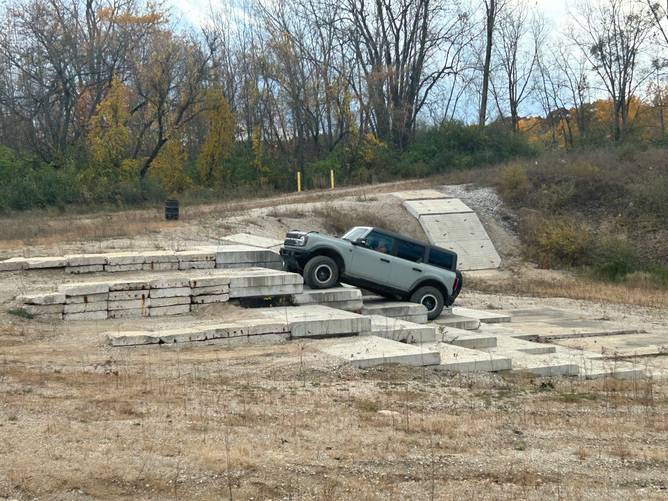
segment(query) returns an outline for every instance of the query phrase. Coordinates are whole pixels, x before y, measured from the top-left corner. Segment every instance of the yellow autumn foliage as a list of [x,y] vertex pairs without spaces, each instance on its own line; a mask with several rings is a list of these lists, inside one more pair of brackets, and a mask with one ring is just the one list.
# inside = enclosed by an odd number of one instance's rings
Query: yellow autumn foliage
[[225,97],[220,89],[213,89],[208,92],[205,103],[205,115],[208,125],[208,133],[202,145],[197,161],[197,170],[200,180],[209,183],[213,183],[219,186],[225,183],[229,178],[230,172],[226,165],[233,151],[235,139],[235,118]]
[[187,174],[185,170],[185,163],[186,157],[182,142],[177,137],[168,140],[162,148],[158,155],[152,163],[149,172],[149,178],[157,182],[167,193],[172,194],[180,193],[192,185],[192,180]]

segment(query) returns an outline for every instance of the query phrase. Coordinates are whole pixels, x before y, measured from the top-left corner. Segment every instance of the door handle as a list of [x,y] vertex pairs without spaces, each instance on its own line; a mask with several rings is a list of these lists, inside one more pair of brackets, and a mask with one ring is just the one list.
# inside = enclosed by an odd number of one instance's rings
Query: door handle
[[422,272],[422,270],[418,268],[414,268],[416,267],[412,268],[414,272],[415,271],[418,272]]
[[380,258],[380,261],[387,263],[390,263],[390,260],[384,258]]

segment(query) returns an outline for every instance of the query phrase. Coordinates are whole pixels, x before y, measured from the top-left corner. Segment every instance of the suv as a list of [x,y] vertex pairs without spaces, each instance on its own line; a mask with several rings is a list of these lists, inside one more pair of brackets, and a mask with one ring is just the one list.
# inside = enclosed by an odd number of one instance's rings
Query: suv
[[330,288],[342,281],[371,291],[381,295],[423,304],[427,309],[430,321],[439,316],[444,306],[450,306],[459,294],[462,284],[462,274],[456,270],[457,253],[417,241],[380,228],[366,227],[354,227],[341,238],[337,238],[313,232],[289,231],[280,252],[289,271],[301,273],[309,286],[318,289]]

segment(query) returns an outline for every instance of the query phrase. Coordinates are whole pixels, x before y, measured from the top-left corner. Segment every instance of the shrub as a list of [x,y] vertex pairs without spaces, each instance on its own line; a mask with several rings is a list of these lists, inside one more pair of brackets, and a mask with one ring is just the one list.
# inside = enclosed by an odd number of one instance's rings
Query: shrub
[[497,182],[497,188],[500,196],[505,200],[511,203],[517,203],[525,199],[528,194],[530,189],[530,185],[526,170],[518,164],[512,164],[502,168],[499,172]]
[[526,219],[523,224],[525,234],[524,236],[529,246],[530,253],[536,258],[540,266],[547,268],[557,265],[574,266],[585,265],[592,250],[593,236],[591,231],[586,225],[568,218],[545,218],[541,215],[533,214],[530,218]]

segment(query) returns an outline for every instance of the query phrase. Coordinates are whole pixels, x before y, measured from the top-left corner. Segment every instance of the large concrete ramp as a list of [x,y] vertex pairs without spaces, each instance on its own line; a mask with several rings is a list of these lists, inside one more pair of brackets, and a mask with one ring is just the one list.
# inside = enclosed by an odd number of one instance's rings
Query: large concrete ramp
[[410,193],[408,200],[405,192],[399,198],[404,200],[403,205],[420,223],[431,243],[458,253],[458,270],[477,270],[498,268],[501,262],[500,257],[488,235],[475,212],[459,199],[443,197],[439,199],[433,198],[433,190],[428,190],[430,197],[423,197],[418,190]]

